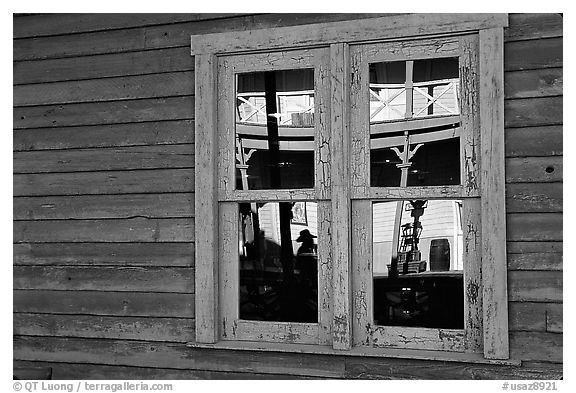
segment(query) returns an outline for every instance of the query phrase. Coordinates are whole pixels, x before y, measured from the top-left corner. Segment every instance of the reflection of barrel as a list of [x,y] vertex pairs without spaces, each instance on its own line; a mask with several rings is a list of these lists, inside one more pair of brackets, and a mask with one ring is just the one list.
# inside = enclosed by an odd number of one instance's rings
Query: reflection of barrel
[[446,271],[450,270],[450,245],[448,239],[443,239],[435,239],[431,241],[430,250],[430,255],[429,259],[430,263],[430,271]]

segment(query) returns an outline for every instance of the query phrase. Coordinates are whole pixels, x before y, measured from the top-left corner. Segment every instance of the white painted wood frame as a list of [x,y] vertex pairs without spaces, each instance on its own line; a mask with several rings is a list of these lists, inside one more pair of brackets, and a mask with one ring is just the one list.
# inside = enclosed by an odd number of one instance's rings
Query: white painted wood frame
[[[230,259],[232,245],[221,232],[237,231],[237,201],[267,201],[318,200],[320,215],[329,223],[349,221],[348,228],[335,232],[339,242],[347,238],[350,251],[342,253],[335,240],[334,225],[327,225],[319,218],[322,228],[325,259],[318,271],[329,283],[344,279],[349,288],[332,295],[332,285],[325,288],[324,299],[334,298],[322,306],[322,320],[318,332],[303,328],[303,343],[332,344],[332,338],[342,335],[343,341],[333,347],[343,352],[351,346],[365,345],[369,330],[363,315],[372,315],[371,304],[365,300],[371,296],[371,284],[363,278],[371,271],[371,220],[372,200],[395,200],[423,195],[424,191],[412,186],[410,190],[369,187],[369,125],[367,120],[368,96],[359,93],[368,82],[368,73],[364,68],[370,47],[376,48],[379,42],[389,45],[385,60],[436,57],[437,51],[458,54],[461,66],[478,64],[476,74],[460,71],[471,78],[463,83],[475,84],[477,89],[464,92],[474,109],[461,108],[461,115],[468,119],[462,126],[462,171],[464,182],[459,186],[428,187],[425,196],[432,198],[460,198],[464,200],[463,219],[471,225],[466,235],[467,251],[465,273],[465,294],[477,287],[480,298],[473,307],[471,296],[467,294],[468,310],[463,332],[447,332],[459,342],[452,340],[430,346],[439,350],[480,352],[488,359],[508,359],[504,181],[503,69],[503,29],[508,23],[507,14],[406,14],[375,18],[270,29],[208,34],[192,36],[191,53],[196,56],[196,172],[196,342],[209,344],[225,339],[222,314],[231,315],[236,311],[217,300],[226,293],[217,288],[231,278],[221,264]],[[234,150],[226,144],[234,140],[227,138],[234,126],[230,119],[222,119],[216,112],[234,107],[234,83],[224,85],[217,80],[233,80],[234,68],[241,70],[242,64],[229,64],[234,53],[251,54],[243,59],[244,71],[250,70],[264,59],[276,59],[268,69],[294,68],[292,61],[307,61],[310,48],[322,48],[324,59],[316,69],[315,78],[322,77],[328,95],[316,94],[316,106],[329,116],[322,123],[316,115],[315,189],[248,192],[234,189],[233,172],[228,172],[228,181],[219,176],[234,167]],[[331,138],[338,138],[338,155],[344,158],[347,144],[350,152],[349,169],[344,163],[338,171],[342,178],[335,183],[329,167],[335,160]],[[283,326],[262,332],[264,339],[285,341],[282,337],[290,332]],[[332,323],[332,314],[337,315],[346,309],[348,321]],[[342,206],[345,200],[348,213],[333,217],[333,208]],[[415,332],[414,340],[430,341],[430,332]],[[393,328],[385,332],[386,339],[394,336]],[[294,58],[285,55],[297,51],[302,55]],[[348,75],[337,75],[340,70],[350,69]],[[341,88],[335,88],[332,83],[345,83]],[[466,178],[465,173],[476,174],[475,178]],[[301,344],[297,352],[306,351]],[[380,348],[370,348],[373,354]],[[341,133],[348,128],[348,136]]]
[[[219,332],[221,340],[264,341],[300,344],[320,344],[327,345],[332,342],[332,271],[330,229],[331,218],[330,191],[330,149],[329,103],[330,91],[328,62],[329,48],[320,48],[245,55],[221,56],[218,63],[218,153],[218,192],[220,229],[218,238],[220,279],[219,286],[220,319]],[[242,320],[239,316],[239,258],[238,254],[239,202],[311,201],[318,203],[318,323],[277,322]],[[240,73],[295,69],[313,69],[315,82],[314,95],[315,114],[314,141],[314,164],[315,180],[313,189],[249,190],[235,190],[236,152],[235,140],[236,126],[236,76]]]

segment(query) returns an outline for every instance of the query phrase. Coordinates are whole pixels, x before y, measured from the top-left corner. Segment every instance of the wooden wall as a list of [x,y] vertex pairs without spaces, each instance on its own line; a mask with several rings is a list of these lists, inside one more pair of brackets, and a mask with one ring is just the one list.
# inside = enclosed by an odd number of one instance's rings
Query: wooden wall
[[526,361],[522,368],[418,361],[187,349],[183,344],[194,338],[194,60],[189,54],[189,35],[201,33],[271,27],[375,16],[379,15],[293,15],[150,14],[144,15],[31,15],[14,17],[14,365],[52,366],[55,378],[160,378],[164,379],[325,377],[330,378],[491,378],[513,377],[546,378],[562,374],[562,18],[557,15],[511,15],[505,40],[507,221],[509,262],[510,338],[512,356]]

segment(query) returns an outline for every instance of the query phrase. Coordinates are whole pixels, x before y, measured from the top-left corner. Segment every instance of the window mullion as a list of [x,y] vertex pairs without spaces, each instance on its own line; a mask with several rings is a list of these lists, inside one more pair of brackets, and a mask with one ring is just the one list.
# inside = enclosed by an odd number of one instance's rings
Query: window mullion
[[351,290],[350,225],[349,150],[348,118],[349,110],[348,106],[349,74],[349,49],[347,44],[331,44],[330,49],[331,110],[331,171],[332,209],[332,242],[333,278],[333,348],[343,350],[350,349],[352,345],[352,307]]

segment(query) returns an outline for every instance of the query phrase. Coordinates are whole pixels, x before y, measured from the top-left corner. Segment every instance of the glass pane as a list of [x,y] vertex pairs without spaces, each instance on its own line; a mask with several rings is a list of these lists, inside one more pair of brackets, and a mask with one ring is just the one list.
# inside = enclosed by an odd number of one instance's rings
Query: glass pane
[[240,319],[251,320],[318,323],[318,289],[317,218],[317,202],[268,202],[266,203],[245,203],[239,205],[240,217],[239,244],[240,278]]
[[461,183],[460,166],[459,68],[458,58],[442,58],[442,59],[373,63],[369,65],[370,75],[369,95],[370,93],[371,187],[394,187],[448,185],[457,185]]
[[462,202],[458,200],[407,200],[403,201],[383,202],[373,202],[373,253],[374,323],[378,325],[462,329],[464,322],[463,259],[463,234],[461,218],[461,210]]
[[314,188],[314,69],[300,69],[237,74],[236,92],[236,189],[242,190],[304,188]]

